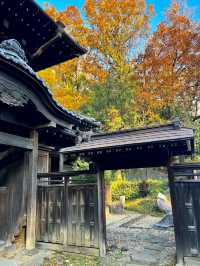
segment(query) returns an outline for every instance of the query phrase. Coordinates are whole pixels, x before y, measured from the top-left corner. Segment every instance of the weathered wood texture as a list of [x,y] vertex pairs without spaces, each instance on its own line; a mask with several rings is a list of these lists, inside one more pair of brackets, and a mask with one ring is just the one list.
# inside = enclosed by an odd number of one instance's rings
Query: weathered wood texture
[[49,172],[50,164],[49,152],[47,151],[39,150],[38,155],[38,163],[37,170],[38,168],[38,173],[45,173]]
[[[102,190],[98,190],[97,180],[94,174],[87,179],[87,175],[82,175],[80,171],[80,176],[74,176],[71,180],[66,174],[60,173],[56,176],[55,174],[50,174],[47,181],[47,174],[39,175],[38,186],[37,217],[37,240],[41,243],[61,244],[65,247],[64,250],[77,253],[82,253],[103,255],[106,250],[100,251],[102,247],[101,241],[103,241],[103,236],[99,236],[104,232],[103,211],[103,204],[98,201],[98,197]],[[100,186],[102,189],[102,180]],[[100,206],[101,210],[99,213],[99,207]],[[103,247],[105,248],[104,242]]]
[[22,137],[2,132],[0,132],[0,144],[7,145],[8,145],[25,149],[30,150],[34,149],[33,148],[33,144],[31,139]]
[[185,257],[196,256],[200,257],[200,220],[199,216],[200,202],[200,194],[199,196],[200,186],[199,174],[200,164],[172,164],[169,168],[169,175],[171,196],[173,211],[175,231],[176,244],[177,258],[177,263],[182,263]]
[[26,240],[26,248],[30,250],[35,248],[36,236],[36,208],[37,188],[37,172],[38,152],[38,135],[37,131],[34,130],[31,134],[31,138],[33,139],[33,150],[29,152],[26,153],[27,159],[27,166],[26,164],[27,170],[27,177],[26,175],[27,181],[27,219]]
[[0,176],[3,177],[2,184],[3,188],[0,188],[0,239],[10,242],[13,238],[15,234],[17,234],[20,228],[24,223],[24,217],[26,210],[25,206],[26,206],[25,190],[26,190],[24,166],[25,166],[24,155],[19,152],[18,159],[12,162],[8,162],[10,164],[0,170]]
[[99,240],[100,254],[102,257],[106,255],[106,227],[105,208],[105,192],[104,175],[104,171],[100,170],[99,170],[97,175],[98,189],[98,209],[99,229],[98,227],[99,233]]
[[99,240],[98,217],[98,199],[97,188],[96,184],[92,185],[79,185],[70,185],[68,188],[68,212],[67,216],[68,220],[68,226],[67,231],[68,235],[67,239],[68,241],[68,245],[85,247],[98,248],[99,246]]
[[54,187],[48,186],[38,186],[37,201],[38,199],[37,215],[38,219],[37,220],[37,241],[51,243],[63,243],[62,224],[63,215],[62,217],[63,210],[63,205],[64,197],[63,199],[64,191],[64,186],[52,186]]

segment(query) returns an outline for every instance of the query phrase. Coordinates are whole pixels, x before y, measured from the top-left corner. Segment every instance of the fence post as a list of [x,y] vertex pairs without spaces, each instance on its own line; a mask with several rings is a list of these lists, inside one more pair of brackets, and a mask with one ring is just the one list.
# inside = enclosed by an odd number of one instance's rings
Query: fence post
[[182,221],[178,211],[179,206],[177,206],[176,194],[175,189],[174,179],[174,175],[172,167],[174,162],[173,157],[171,157],[168,163],[168,175],[170,191],[171,200],[173,217],[174,227],[175,236],[176,244],[176,252],[177,262],[177,266],[182,266],[184,262],[183,247],[183,242],[181,229],[181,225]]
[[99,234],[99,240],[100,256],[103,257],[106,255],[106,227],[105,208],[105,192],[104,175],[104,171],[98,168],[97,176],[98,194],[98,216]]

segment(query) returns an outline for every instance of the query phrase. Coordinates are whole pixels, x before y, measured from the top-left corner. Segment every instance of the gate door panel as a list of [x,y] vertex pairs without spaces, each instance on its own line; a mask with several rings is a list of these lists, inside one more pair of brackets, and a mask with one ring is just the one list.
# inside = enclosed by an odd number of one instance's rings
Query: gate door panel
[[64,240],[63,231],[62,233],[63,227],[63,222],[64,224],[63,217],[64,197],[64,185],[55,185],[44,182],[45,183],[38,186],[38,191],[37,214],[37,222],[38,220],[37,229],[37,241],[41,242],[52,243],[62,244]]
[[67,240],[69,245],[84,247],[92,247],[98,248],[99,244],[98,235],[98,209],[97,207],[98,201],[97,184],[90,185],[84,184],[86,185],[68,185],[68,205],[69,209],[68,218],[68,236]]
[[68,173],[42,173],[38,174],[37,218],[37,240],[41,246],[51,247],[51,249],[58,248],[65,251],[81,253],[82,252],[89,255],[96,255],[103,254],[105,247],[103,235],[100,231],[100,225],[102,228],[104,223],[103,208],[101,213],[99,206],[103,206],[103,182],[97,181],[97,174],[91,174],[91,171],[87,174],[83,174],[83,170],[77,173],[76,171]]
[[180,226],[182,233],[182,240],[184,257],[187,256],[198,256],[200,253],[200,181],[188,181],[183,182],[175,182],[175,190],[177,202],[179,208],[178,209],[180,220]]
[[174,195],[174,220],[176,228],[176,239],[177,251],[184,257],[196,256],[200,256],[200,164],[188,164],[179,164],[173,165],[171,169],[173,178],[172,191]]

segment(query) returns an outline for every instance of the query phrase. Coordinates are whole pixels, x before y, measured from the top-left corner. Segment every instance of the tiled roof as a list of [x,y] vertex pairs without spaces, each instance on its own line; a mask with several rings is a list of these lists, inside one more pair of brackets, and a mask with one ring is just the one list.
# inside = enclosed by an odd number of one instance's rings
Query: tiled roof
[[58,110],[59,112],[59,110],[65,113],[66,115],[66,120],[68,116],[69,117],[75,120],[80,123],[85,123],[89,125],[91,127],[96,127],[100,126],[100,123],[95,120],[94,118],[90,118],[69,110],[65,108],[55,101],[51,92],[48,88],[46,84],[44,82],[35,72],[28,64],[27,61],[25,54],[21,46],[17,40],[11,39],[12,40],[7,40],[2,42],[0,45],[0,57],[2,57],[7,60],[19,66],[23,69],[38,81],[41,87],[49,96],[52,102],[57,106]]

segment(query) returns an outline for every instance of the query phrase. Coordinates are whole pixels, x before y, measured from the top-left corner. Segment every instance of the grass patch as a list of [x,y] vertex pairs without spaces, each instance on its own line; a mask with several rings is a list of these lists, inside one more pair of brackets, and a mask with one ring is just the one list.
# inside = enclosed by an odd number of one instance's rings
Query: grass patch
[[44,263],[43,266],[100,266],[100,258],[96,257],[80,255],[74,255],[66,253],[59,253],[59,252],[50,258],[46,258]]
[[141,197],[140,192],[140,187],[141,181],[139,180],[117,180],[113,182],[112,183],[112,195],[113,201],[114,201],[118,202],[120,197],[120,196],[124,195],[126,199],[125,209],[129,211],[135,211],[144,214],[148,214],[156,216],[162,216],[164,213],[157,208],[157,204],[156,202],[158,193],[160,192],[169,197],[168,180],[166,179],[152,179],[154,178],[145,180],[148,185],[148,196],[146,197]]
[[163,216],[164,212],[160,211],[157,207],[156,202],[156,198],[151,196],[147,196],[149,197],[135,199],[133,200],[126,201],[125,205],[125,209],[129,211],[133,211],[138,212],[142,214],[157,216]]

